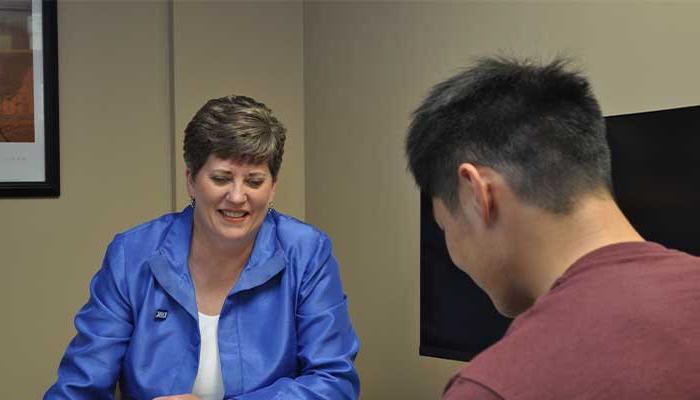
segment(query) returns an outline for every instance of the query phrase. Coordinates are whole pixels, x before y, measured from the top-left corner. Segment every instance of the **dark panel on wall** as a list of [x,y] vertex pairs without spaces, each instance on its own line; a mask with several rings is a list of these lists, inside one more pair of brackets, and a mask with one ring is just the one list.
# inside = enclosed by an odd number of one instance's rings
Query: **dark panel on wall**
[[613,183],[617,201],[626,216],[645,239],[700,256],[700,166],[700,106],[608,117],[606,121],[612,157]]
[[424,194],[421,199],[421,266],[420,351],[421,355],[460,360],[468,360],[502,337],[510,321],[497,312],[487,295],[470,279],[468,275],[460,270],[451,262],[446,246],[443,233],[433,219],[431,200]]

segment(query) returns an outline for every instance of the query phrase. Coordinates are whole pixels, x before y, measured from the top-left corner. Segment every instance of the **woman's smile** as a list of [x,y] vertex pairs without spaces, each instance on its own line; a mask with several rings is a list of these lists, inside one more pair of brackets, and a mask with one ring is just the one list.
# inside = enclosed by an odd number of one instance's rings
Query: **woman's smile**
[[231,223],[238,224],[243,223],[250,214],[248,211],[242,210],[236,210],[220,209],[219,212],[224,220]]

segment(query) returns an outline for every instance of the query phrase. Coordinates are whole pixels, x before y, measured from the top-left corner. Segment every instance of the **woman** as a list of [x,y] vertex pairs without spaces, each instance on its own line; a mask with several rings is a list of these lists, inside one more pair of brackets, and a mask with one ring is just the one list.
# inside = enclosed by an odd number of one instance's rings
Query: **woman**
[[231,96],[208,101],[188,124],[184,144],[187,186],[192,203],[181,212],[166,215],[117,235],[108,248],[104,263],[90,284],[91,298],[76,316],[77,335],[70,344],[58,369],[58,381],[46,392],[45,399],[111,399],[118,380],[123,398],[135,399],[169,398],[258,400],[262,399],[355,399],[359,394],[359,380],[353,365],[359,343],[351,325],[335,259],[327,236],[310,226],[271,209],[283,153],[285,130],[265,105],[245,96]]

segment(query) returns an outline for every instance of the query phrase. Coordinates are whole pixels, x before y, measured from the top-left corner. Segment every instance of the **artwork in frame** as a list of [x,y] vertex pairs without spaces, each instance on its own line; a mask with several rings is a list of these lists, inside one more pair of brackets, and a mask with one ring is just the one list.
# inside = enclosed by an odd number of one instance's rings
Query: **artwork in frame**
[[52,0],[0,0],[0,197],[54,197],[60,195],[58,111],[57,30],[56,2]]

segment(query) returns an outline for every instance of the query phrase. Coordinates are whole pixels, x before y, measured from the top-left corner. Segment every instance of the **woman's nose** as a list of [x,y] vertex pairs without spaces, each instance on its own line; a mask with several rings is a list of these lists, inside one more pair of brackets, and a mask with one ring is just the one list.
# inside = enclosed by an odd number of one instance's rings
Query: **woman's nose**
[[234,184],[228,192],[227,195],[229,201],[236,204],[241,204],[246,202],[246,193],[241,185]]

